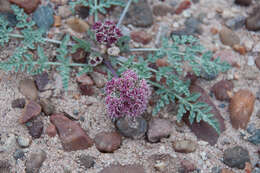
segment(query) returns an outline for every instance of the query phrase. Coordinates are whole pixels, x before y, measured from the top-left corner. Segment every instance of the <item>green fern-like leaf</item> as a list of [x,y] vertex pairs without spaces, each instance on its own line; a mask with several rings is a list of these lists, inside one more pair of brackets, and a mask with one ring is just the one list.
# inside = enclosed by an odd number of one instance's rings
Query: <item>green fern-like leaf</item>
[[80,49],[80,48],[87,52],[91,52],[91,44],[88,42],[84,40],[78,38],[74,36],[71,37],[78,43],[72,46],[72,50],[71,53],[74,53],[78,50],[76,49]]
[[9,38],[9,33],[10,33],[14,30],[10,27],[8,27],[8,21],[2,16],[0,16],[0,45],[3,46],[4,46],[4,44],[9,42],[10,36]]

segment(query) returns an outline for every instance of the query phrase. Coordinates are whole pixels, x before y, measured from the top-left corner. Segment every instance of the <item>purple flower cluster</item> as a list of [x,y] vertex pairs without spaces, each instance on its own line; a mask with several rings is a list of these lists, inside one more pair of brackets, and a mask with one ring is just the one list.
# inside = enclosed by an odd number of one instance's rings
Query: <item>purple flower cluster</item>
[[136,73],[132,70],[127,70],[122,74],[121,78],[113,78],[111,81],[107,82],[105,89],[106,94],[106,98],[105,100],[107,107],[108,113],[111,118],[116,118],[124,116],[129,116],[133,117],[140,116],[146,110],[148,102],[148,100],[151,94],[151,91],[149,86],[146,81],[147,80],[142,79],[138,79],[138,77]]
[[115,23],[111,21],[105,21],[105,23],[97,22],[93,25],[92,29],[95,33],[96,39],[97,41],[108,46],[109,46],[117,41],[122,35],[122,34],[119,28],[117,28]]

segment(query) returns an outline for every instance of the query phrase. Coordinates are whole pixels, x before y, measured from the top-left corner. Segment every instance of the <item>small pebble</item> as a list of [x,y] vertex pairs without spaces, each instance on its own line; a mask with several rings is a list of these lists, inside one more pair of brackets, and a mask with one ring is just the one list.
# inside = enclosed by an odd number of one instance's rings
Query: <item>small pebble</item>
[[31,139],[29,137],[25,136],[19,136],[17,139],[17,141],[20,147],[25,148],[29,147],[29,146],[31,143]]

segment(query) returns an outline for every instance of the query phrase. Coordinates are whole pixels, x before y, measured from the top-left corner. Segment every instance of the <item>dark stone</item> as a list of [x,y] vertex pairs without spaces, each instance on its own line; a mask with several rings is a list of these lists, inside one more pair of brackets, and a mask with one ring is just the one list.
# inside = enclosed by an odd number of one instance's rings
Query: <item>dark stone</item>
[[242,28],[245,24],[246,17],[244,16],[237,16],[237,17],[230,19],[228,19],[225,23],[225,25],[229,28],[233,30],[236,30]]
[[12,27],[15,27],[18,22],[16,18],[16,15],[12,14],[14,13],[7,12],[5,13],[0,13],[0,16],[3,16],[5,20],[9,21],[8,22],[8,25]]
[[16,160],[20,159],[23,160],[25,156],[24,151],[20,149],[17,149],[13,154],[14,159]]
[[24,98],[21,98],[13,100],[11,104],[12,108],[24,108],[26,103],[26,100]]
[[27,127],[29,131],[29,134],[34,138],[40,138],[43,131],[43,127],[44,125],[42,121],[38,119],[38,120],[36,119],[31,122],[26,124]]
[[206,80],[210,81],[216,79],[218,77],[218,73],[215,73],[213,72],[210,74],[207,73],[204,68],[201,68],[200,77]]
[[84,95],[90,96],[94,95],[94,91],[93,87],[88,85],[78,84],[79,89],[81,94]]
[[41,6],[33,13],[32,18],[35,22],[36,24],[39,28],[44,30],[45,32],[49,30],[53,24],[54,22],[53,13],[54,13],[53,9],[48,6]]
[[39,74],[34,77],[37,89],[41,92],[44,91],[45,87],[48,83],[49,82],[48,73],[46,72],[41,73],[43,74]]
[[[217,142],[219,135],[214,128],[204,121],[202,119],[198,124],[196,121],[191,124],[190,125],[189,118],[189,113],[186,113],[183,120],[191,129],[198,138],[199,139],[207,141],[211,145],[215,145]],[[212,107],[212,110],[209,112],[212,113],[214,115],[213,118],[217,119],[219,123],[220,127],[220,131],[222,132],[226,129],[225,128],[224,120],[219,111],[214,104],[210,99],[209,95],[207,94],[205,90],[196,84],[194,84],[190,86],[190,92],[193,93],[200,93],[201,95],[197,101],[200,102],[204,102],[208,104],[208,105]]]
[[75,10],[77,15],[81,18],[84,19],[88,17],[89,15],[89,8],[84,6],[77,6],[79,7],[76,6]]
[[234,146],[236,147],[226,149],[224,152],[223,162],[227,165],[232,168],[244,169],[245,167],[245,163],[248,162],[250,163],[250,159],[249,155],[248,150],[243,148],[240,146]]
[[255,130],[254,134],[248,138],[248,141],[256,145],[259,144],[260,144],[260,129],[256,129],[258,130]]
[[260,29],[260,6],[258,6],[254,11],[246,20],[246,28],[250,31],[259,31]]
[[185,25],[186,31],[187,31],[189,35],[196,34],[196,33],[198,34],[202,33],[202,30],[200,26],[200,21],[197,19],[192,17],[190,18],[185,21]]
[[119,118],[116,122],[116,128],[118,129],[119,133],[126,137],[134,139],[140,139],[144,138],[146,132],[148,127],[147,121],[142,117],[136,117],[135,121],[131,120],[127,117],[121,117],[123,118]]
[[96,158],[92,156],[83,154],[79,156],[78,155],[77,162],[80,166],[84,167],[84,169],[88,169],[94,166],[95,162],[95,160]]
[[228,92],[231,92],[233,89],[234,85],[232,81],[226,80],[222,80],[220,81],[216,83],[215,83],[211,89],[211,90],[214,94],[217,99],[221,101],[229,101],[230,99],[230,95],[229,97]]
[[249,6],[252,2],[252,0],[235,0],[235,4],[241,5],[244,6]]
[[256,130],[255,124],[253,123],[252,123],[248,125],[247,129],[246,129],[249,134],[254,134],[254,133]]

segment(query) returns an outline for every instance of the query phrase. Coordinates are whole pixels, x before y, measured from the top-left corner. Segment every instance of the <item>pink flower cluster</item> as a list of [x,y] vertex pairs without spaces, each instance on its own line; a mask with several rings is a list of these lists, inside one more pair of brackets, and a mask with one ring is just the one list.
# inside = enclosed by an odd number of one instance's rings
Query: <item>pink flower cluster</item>
[[120,78],[113,78],[111,81],[107,82],[105,89],[106,95],[105,103],[106,103],[108,113],[111,118],[116,118],[124,116],[129,116],[134,117],[139,116],[143,113],[144,113],[147,108],[148,101],[151,94],[151,91],[149,86],[146,81],[147,80],[142,79],[138,79],[138,77],[136,73],[132,70],[128,70],[124,72]]
[[105,21],[105,23],[97,22],[94,24],[92,28],[95,33],[96,39],[99,42],[108,46],[109,46],[117,41],[122,35],[122,34],[119,28],[117,28],[115,23],[111,21]]

